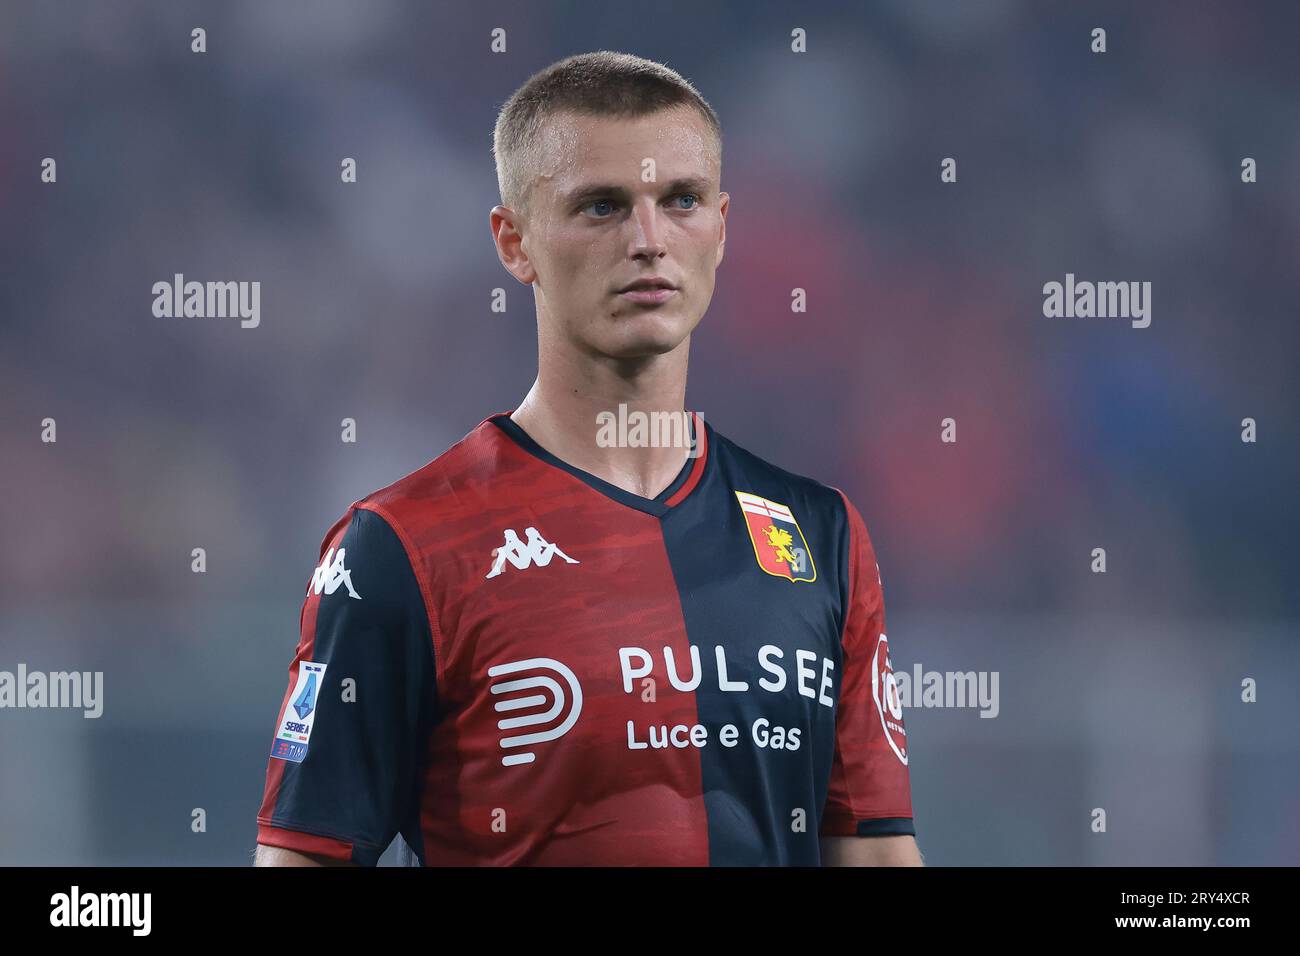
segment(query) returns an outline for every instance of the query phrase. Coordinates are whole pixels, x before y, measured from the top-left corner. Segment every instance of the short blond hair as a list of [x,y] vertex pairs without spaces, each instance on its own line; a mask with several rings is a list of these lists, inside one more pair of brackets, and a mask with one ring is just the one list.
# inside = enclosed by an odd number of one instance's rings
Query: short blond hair
[[533,75],[508,99],[499,112],[493,135],[493,147],[501,204],[524,212],[530,187],[540,168],[539,153],[544,125],[549,118],[566,111],[582,115],[633,118],[680,106],[692,107],[702,117],[715,139],[716,157],[720,164],[722,139],[721,126],[715,111],[689,81],[664,64],[628,54],[610,51],[597,51],[564,58]]

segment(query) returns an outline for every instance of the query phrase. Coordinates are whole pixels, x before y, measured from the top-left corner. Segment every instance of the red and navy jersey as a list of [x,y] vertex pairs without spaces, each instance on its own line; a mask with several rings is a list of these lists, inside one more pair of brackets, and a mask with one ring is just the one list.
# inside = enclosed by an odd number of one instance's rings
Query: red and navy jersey
[[775,467],[738,447],[694,414],[692,455],[675,481],[653,500],[632,494],[551,456],[504,413],[489,418],[447,452],[414,473],[354,503],[326,535],[301,613],[299,639],[272,746],[258,821],[258,842],[372,866],[398,833],[424,865],[818,865],[820,836],[913,834],[906,734],[890,659],[878,565],[862,517],[840,491]]

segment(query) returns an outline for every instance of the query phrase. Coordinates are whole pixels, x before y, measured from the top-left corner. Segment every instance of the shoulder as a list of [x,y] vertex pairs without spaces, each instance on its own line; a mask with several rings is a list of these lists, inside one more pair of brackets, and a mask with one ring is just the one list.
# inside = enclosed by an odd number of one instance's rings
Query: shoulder
[[717,456],[716,462],[724,477],[741,497],[746,493],[785,505],[802,521],[805,514],[820,521],[829,521],[839,524],[848,521],[848,511],[852,506],[841,490],[811,477],[783,468],[752,452],[725,436],[709,425],[710,453]]
[[742,510],[746,510],[745,497],[747,493],[787,507],[807,539],[811,535],[831,549],[850,576],[859,568],[871,569],[870,578],[874,580],[878,575],[874,546],[861,511],[842,489],[778,466],[747,450],[710,427],[709,434],[718,455],[718,465],[724,479],[736,491]]
[[320,545],[316,578],[340,573],[329,569],[345,560],[348,567],[365,564],[392,573],[402,566],[420,568],[421,543],[427,543],[450,513],[481,508],[487,496],[490,476],[498,472],[502,446],[499,428],[489,418],[445,451],[420,468],[350,503],[325,534]]
[[477,511],[491,492],[491,485],[502,475],[508,442],[493,421],[496,415],[488,417],[456,443],[420,468],[353,502],[348,511],[364,510],[378,515],[409,545],[408,534],[418,534],[421,529],[461,511]]

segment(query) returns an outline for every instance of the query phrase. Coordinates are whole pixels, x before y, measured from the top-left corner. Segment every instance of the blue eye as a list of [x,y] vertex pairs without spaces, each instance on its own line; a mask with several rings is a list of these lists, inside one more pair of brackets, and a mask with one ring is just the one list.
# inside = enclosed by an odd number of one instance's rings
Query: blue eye
[[[616,207],[615,201],[608,199],[600,199],[589,203],[579,211],[586,213],[590,212],[597,218],[608,218]],[[682,193],[674,196],[672,200],[690,200],[692,204],[678,207],[681,211],[690,211],[697,207],[701,201],[698,195],[690,193]]]

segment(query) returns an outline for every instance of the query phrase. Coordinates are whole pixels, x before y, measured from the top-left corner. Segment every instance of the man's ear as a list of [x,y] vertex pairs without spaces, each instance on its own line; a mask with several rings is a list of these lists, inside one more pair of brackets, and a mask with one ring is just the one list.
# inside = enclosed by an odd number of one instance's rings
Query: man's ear
[[719,211],[720,217],[718,247],[715,268],[720,265],[723,260],[725,250],[726,228],[726,215],[729,208],[729,194],[725,192],[719,192]]
[[504,205],[496,205],[490,212],[490,228],[499,259],[508,272],[524,285],[530,285],[536,280],[536,272],[523,246],[523,234],[521,230],[522,217],[514,210]]

